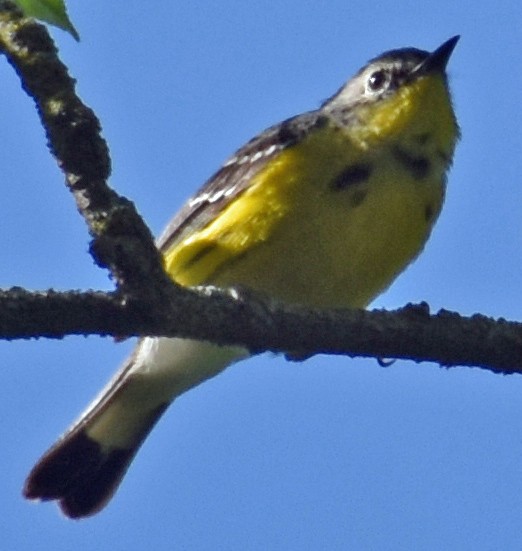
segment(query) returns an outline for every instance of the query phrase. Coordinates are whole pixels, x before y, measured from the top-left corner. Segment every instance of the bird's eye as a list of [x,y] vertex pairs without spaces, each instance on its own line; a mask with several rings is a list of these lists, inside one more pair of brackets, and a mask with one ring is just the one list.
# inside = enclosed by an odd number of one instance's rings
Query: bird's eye
[[389,79],[388,75],[385,71],[381,69],[374,72],[369,77],[367,82],[367,86],[370,91],[375,92],[384,89],[388,83]]

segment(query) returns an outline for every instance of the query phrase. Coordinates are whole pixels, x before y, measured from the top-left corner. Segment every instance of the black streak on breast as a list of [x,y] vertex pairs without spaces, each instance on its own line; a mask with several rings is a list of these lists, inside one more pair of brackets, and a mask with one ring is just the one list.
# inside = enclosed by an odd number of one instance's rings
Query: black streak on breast
[[371,165],[360,163],[351,165],[346,168],[339,174],[335,177],[330,186],[335,190],[343,190],[357,184],[363,183],[367,181],[371,174],[372,169]]
[[400,147],[395,147],[393,150],[393,155],[398,162],[410,173],[415,180],[421,180],[427,177],[431,168],[430,162],[426,157],[413,155]]

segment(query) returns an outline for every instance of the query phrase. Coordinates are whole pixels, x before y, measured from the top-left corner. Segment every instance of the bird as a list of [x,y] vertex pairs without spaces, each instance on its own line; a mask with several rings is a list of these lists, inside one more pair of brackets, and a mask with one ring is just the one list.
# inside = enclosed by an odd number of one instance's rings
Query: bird
[[[449,89],[446,67],[460,36],[455,36],[431,52],[411,47],[386,51],[366,64],[334,94],[314,110],[287,119],[267,129],[239,148],[177,213],[157,241],[168,277],[183,286],[213,285],[222,288],[242,287],[288,304],[322,308],[366,308],[422,251],[442,208],[448,174],[460,132]],[[96,514],[110,501],[138,450],[162,414],[178,396],[223,371],[230,364],[248,358],[249,350],[240,346],[223,346],[200,340],[151,336],[139,338],[134,350],[107,386],[63,436],[41,457],[28,476],[23,491],[27,499],[45,501],[56,500],[65,516],[77,519]]]

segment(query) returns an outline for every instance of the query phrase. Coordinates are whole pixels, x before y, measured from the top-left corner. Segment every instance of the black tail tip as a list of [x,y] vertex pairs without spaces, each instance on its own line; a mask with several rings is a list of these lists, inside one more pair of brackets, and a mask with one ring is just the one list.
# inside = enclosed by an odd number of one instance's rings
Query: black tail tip
[[96,514],[107,504],[119,485],[134,455],[136,450],[115,449],[105,452],[98,443],[86,435],[83,430],[67,435],[45,454],[30,472],[23,489],[23,494],[26,499],[45,501],[57,500],[61,510],[69,518],[78,519]]

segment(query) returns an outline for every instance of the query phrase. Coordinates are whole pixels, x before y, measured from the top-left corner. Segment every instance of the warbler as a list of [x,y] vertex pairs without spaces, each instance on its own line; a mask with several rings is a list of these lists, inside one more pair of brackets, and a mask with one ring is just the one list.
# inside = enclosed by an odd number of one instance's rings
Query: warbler
[[[182,286],[211,285],[227,288],[240,285],[287,303],[327,308],[364,307],[388,286],[422,250],[441,209],[445,194],[446,178],[460,134],[447,82],[446,66],[459,38],[455,36],[430,53],[416,48],[390,50],[372,60],[316,110],[290,118],[262,132],[237,151],[180,210],[157,241],[168,275]],[[36,464],[25,483],[24,494],[29,499],[57,500],[63,512],[72,519],[92,515],[104,507],[117,488],[136,453],[159,418],[176,397],[222,371],[227,365],[249,356],[245,348],[179,338],[142,337],[131,356],[81,417]]]

